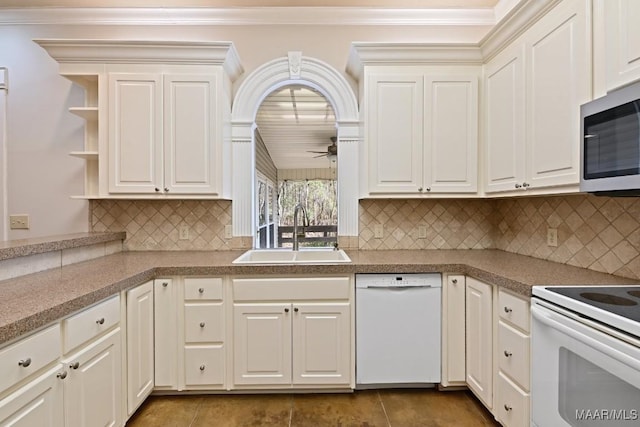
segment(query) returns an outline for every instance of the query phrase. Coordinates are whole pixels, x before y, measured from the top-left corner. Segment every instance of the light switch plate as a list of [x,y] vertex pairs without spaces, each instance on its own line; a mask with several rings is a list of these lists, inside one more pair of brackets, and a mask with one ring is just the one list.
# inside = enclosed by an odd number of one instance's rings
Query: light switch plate
[[233,229],[232,225],[225,225],[224,231],[224,235],[225,239],[232,239],[233,237]]
[[423,239],[425,239],[427,236],[427,227],[424,225],[420,225],[418,228],[418,238]]
[[380,239],[384,237],[384,229],[383,224],[376,224],[374,227],[374,237],[378,239]]
[[551,247],[557,247],[558,245],[558,230],[555,228],[548,228],[547,231],[547,245]]
[[29,214],[16,214],[9,216],[10,225],[10,229],[29,229],[30,227]]
[[189,226],[185,224],[181,224],[179,228],[179,240],[189,240],[189,235],[190,233]]

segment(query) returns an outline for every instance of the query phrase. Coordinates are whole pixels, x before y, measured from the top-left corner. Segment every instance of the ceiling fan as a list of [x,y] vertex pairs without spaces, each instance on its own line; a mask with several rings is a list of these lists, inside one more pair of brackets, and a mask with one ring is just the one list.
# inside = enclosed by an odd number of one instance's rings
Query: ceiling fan
[[334,136],[330,138],[332,144],[328,146],[326,151],[308,151],[306,152],[318,154],[317,156],[314,156],[314,158],[317,158],[325,156],[331,160],[333,160],[337,157],[337,153],[338,151],[336,143],[338,138]]

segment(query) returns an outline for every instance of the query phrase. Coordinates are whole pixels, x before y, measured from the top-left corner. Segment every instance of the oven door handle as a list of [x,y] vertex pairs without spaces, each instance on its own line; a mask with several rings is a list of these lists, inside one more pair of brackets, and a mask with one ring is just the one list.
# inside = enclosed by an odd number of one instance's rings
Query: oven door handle
[[[606,341],[613,342],[618,342],[622,345],[637,351],[633,346],[594,329],[542,307],[532,305],[531,310],[532,317],[536,320],[598,351],[623,363],[637,371],[640,371],[640,360],[607,344]],[[580,331],[581,329],[592,331],[596,334],[601,335],[601,340],[596,339]],[[567,323],[572,323],[572,326],[568,326]]]

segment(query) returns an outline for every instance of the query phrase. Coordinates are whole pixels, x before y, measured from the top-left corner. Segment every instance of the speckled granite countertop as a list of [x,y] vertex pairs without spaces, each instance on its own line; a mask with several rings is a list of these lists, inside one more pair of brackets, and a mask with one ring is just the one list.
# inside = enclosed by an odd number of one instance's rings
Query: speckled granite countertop
[[0,282],[0,344],[11,340],[72,313],[100,300],[153,278],[184,275],[336,274],[379,273],[444,272],[466,274],[508,289],[526,297],[530,296],[532,285],[565,284],[619,284],[638,283],[631,280],[579,268],[495,250],[436,250],[402,251],[347,251],[353,262],[349,264],[317,265],[280,265],[276,266],[232,265],[232,261],[242,253],[237,251],[199,252],[123,252],[84,262]]
[[92,233],[86,232],[56,236],[50,236],[42,238],[24,239],[5,241],[0,241],[0,261],[7,259],[36,254],[72,248],[107,242],[119,240],[124,240],[126,236],[126,232],[112,232]]

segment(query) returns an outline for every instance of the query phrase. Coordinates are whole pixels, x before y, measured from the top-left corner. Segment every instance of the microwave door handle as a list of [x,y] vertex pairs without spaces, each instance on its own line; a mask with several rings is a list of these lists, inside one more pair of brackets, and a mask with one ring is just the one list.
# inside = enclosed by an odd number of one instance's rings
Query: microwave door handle
[[[565,324],[567,322],[561,322],[555,319],[561,316],[550,312],[546,310],[532,305],[531,312],[533,318],[550,327],[594,349],[627,365],[637,371],[640,371],[640,360],[624,353],[582,333],[574,327],[570,327]],[[575,323],[581,328],[589,328],[586,326],[582,325],[575,321],[569,320],[570,322]],[[565,319],[560,317],[561,321]]]

